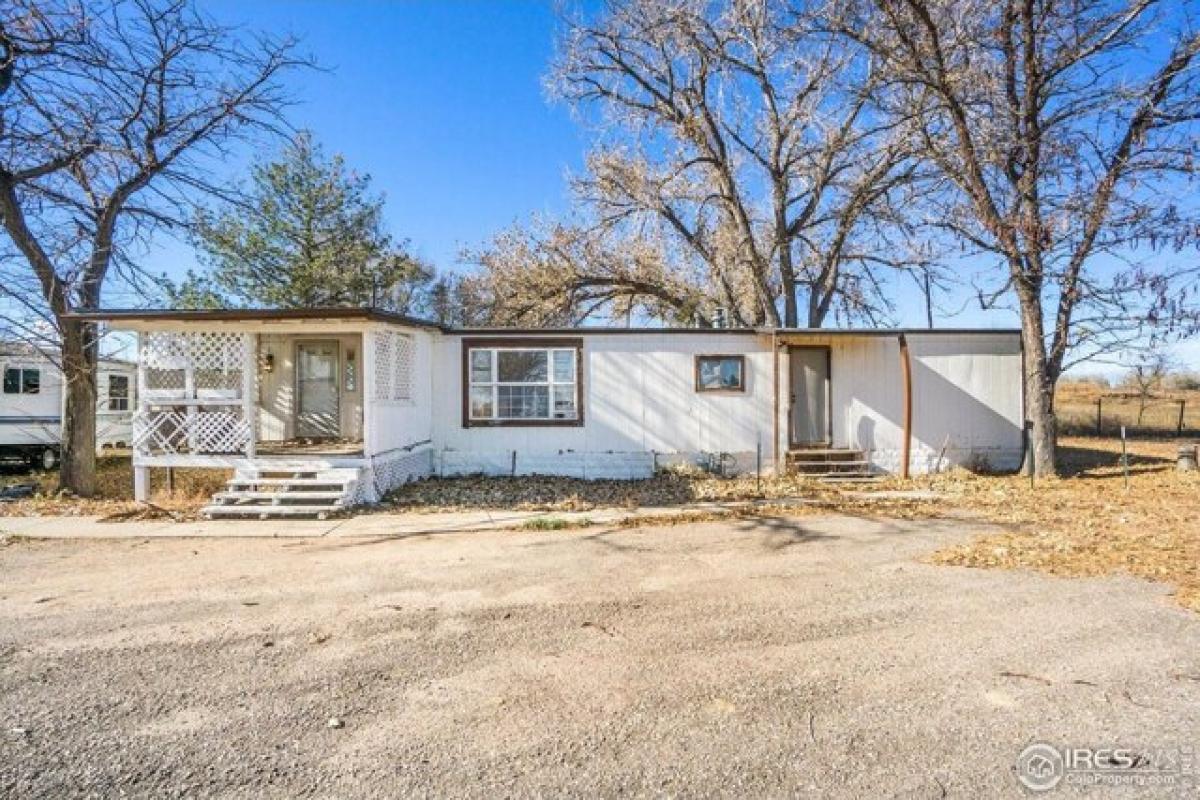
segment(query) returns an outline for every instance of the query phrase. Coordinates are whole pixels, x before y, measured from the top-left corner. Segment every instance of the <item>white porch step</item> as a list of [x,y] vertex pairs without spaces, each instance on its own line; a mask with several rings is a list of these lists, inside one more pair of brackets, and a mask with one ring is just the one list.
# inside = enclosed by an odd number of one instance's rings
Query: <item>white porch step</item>
[[238,478],[234,477],[227,481],[227,486],[265,486],[288,487],[321,487],[340,486],[344,484],[344,479],[300,478]]
[[319,500],[341,501],[344,497],[344,491],[340,486],[337,490],[329,491],[320,490],[299,492],[277,491],[271,492],[249,491],[225,491],[214,494],[213,501],[224,501],[255,500],[263,499],[276,501]]
[[211,503],[201,511],[207,518],[252,517],[260,518],[314,516],[321,518],[344,510],[353,498],[362,473],[359,468],[332,467],[320,462],[298,462],[287,464],[265,462],[238,469],[226,485],[226,489],[215,494]]

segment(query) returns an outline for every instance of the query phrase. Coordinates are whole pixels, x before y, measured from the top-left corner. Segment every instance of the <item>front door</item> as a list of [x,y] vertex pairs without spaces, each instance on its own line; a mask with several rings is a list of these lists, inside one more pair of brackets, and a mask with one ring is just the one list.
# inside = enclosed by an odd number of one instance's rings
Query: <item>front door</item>
[[826,347],[790,347],[790,445],[797,446],[830,445],[830,350]]
[[303,438],[336,438],[340,436],[338,379],[339,349],[337,340],[297,342],[296,361],[297,412],[295,423],[295,436]]

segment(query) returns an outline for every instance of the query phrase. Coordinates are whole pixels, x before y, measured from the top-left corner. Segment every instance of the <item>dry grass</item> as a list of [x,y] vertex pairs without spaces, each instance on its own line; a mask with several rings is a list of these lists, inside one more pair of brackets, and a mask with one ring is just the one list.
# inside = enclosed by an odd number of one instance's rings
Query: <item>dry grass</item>
[[[1178,443],[1167,439],[1131,441],[1129,486],[1126,490],[1118,440],[1064,437],[1059,455],[1064,477],[1031,483],[1024,477],[977,475],[961,470],[904,481],[893,479],[866,487],[829,485],[796,478],[764,479],[760,486],[753,478],[721,479],[695,474],[665,473],[646,481],[587,481],[565,478],[462,478],[429,480],[408,485],[391,498],[395,506],[412,512],[493,508],[551,511],[583,511],[602,506],[638,507],[722,500],[805,498],[813,502],[780,513],[847,513],[909,519],[955,515],[1004,526],[1007,530],[931,556],[933,563],[999,568],[1032,568],[1058,575],[1091,576],[1122,572],[1175,585],[1178,602],[1200,612],[1200,473],[1178,473],[1173,466]],[[892,495],[891,490],[933,489],[936,499]],[[744,513],[772,513],[769,508]]]
[[1064,477],[1031,485],[1020,477],[961,479],[949,476],[932,479],[932,485],[947,492],[955,506],[1011,529],[934,555],[933,563],[999,568],[1031,568],[1057,575],[1088,576],[1122,573],[1173,584],[1179,603],[1200,612],[1200,472],[1181,473],[1174,470],[1175,441],[1132,441],[1129,485],[1127,489],[1120,463],[1120,443],[1112,440],[1067,440],[1063,442]]
[[58,472],[11,472],[0,476],[0,486],[33,483],[37,488],[34,496],[0,504],[0,516],[99,515],[116,520],[160,516],[192,517],[231,476],[227,471],[207,469],[175,469],[175,493],[168,492],[166,470],[152,470],[151,508],[141,507],[133,501],[131,461],[128,452],[106,453],[97,459],[96,496],[86,499],[56,493]]

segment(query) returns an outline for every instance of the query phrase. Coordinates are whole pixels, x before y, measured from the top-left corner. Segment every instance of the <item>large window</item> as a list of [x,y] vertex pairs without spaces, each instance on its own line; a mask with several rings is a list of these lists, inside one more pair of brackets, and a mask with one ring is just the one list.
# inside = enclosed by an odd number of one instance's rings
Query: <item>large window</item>
[[579,369],[580,340],[495,340],[464,339],[464,425],[575,425],[581,423],[582,417]]
[[3,381],[3,394],[38,394],[40,390],[40,370],[36,368],[25,368],[9,367],[4,370]]
[[122,375],[108,375],[108,411],[129,411],[129,377]]

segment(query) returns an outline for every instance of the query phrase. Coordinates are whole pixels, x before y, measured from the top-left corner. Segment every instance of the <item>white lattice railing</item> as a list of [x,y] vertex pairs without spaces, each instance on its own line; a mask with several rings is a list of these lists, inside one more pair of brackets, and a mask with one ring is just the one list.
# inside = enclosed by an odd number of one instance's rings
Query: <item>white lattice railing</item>
[[139,453],[151,455],[195,454],[231,454],[244,452],[252,440],[252,429],[243,409],[239,406],[207,407],[192,406],[152,407],[140,410],[133,415],[132,445]]
[[141,455],[201,455],[254,454],[254,436],[256,360],[256,339],[251,333],[192,331],[185,332],[153,331],[139,336],[139,407],[132,420],[132,438],[135,452]]

